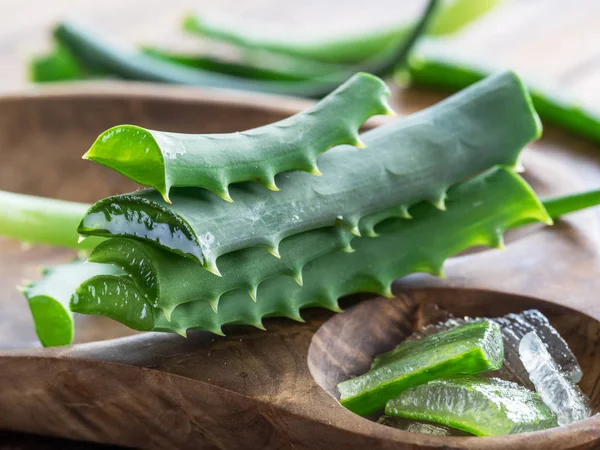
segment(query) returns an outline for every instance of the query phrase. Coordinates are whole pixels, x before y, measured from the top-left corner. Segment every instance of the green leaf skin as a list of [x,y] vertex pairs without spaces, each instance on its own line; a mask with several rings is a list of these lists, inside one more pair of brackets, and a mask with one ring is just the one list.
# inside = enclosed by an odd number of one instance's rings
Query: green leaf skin
[[430,25],[427,29],[427,35],[432,36],[444,36],[454,34],[467,25],[484,15],[505,0],[455,0],[451,1],[443,2],[439,11],[434,17]]
[[[476,61],[455,51],[451,43],[443,40],[428,40],[420,44],[411,55],[408,68],[411,81],[417,85],[440,88],[452,91],[460,90],[487,77],[490,73],[494,73],[499,69],[488,65],[481,61]],[[563,98],[558,94],[559,88],[542,86],[534,82],[527,81],[533,103],[542,120],[550,124],[560,127],[569,132],[596,143],[600,143],[600,112],[590,110],[567,98]]]
[[8,192],[0,190],[0,235],[16,238],[30,244],[39,243],[67,247],[82,250],[90,250],[103,240],[98,238],[86,239],[80,243],[78,239],[77,226],[89,207],[87,204],[58,200]]
[[217,57],[205,55],[176,52],[163,48],[145,47],[141,49],[144,54],[157,58],[162,59],[193,68],[228,74],[243,78],[276,81],[302,81],[314,79],[347,70],[347,68],[339,65],[327,64],[310,61],[300,61],[290,58],[261,54],[257,54],[250,60],[235,61],[223,60]]
[[[415,25],[414,23],[401,22],[382,30],[370,31],[359,34],[350,34],[336,38],[316,39],[288,37],[279,32],[265,32],[263,26],[248,24],[231,16],[211,14],[192,14],[185,17],[183,24],[184,29],[194,34],[230,43],[240,48],[265,51],[294,57],[300,60],[317,61],[333,64],[356,64],[371,59],[374,55],[386,52],[389,48],[406,39]],[[431,23],[426,28],[427,34],[438,35],[452,34],[490,10],[503,0],[456,0],[452,1],[440,1],[432,15]]]
[[195,262],[141,241],[125,238],[115,238],[104,241],[91,254],[88,260],[98,263],[113,263],[131,275],[139,286],[143,287],[152,306],[161,309],[168,320],[173,310],[180,304],[200,300],[208,300],[216,312],[218,309],[219,299],[227,292],[238,289],[242,289],[248,292],[248,301],[257,299],[257,290],[260,283],[269,278],[282,275],[291,277],[302,286],[302,269],[305,264],[323,255],[339,248],[341,241],[346,251],[351,251],[350,242],[354,235],[345,229],[338,227],[326,227],[292,236],[283,240],[280,249],[282,258],[274,258],[262,249],[258,248],[244,249],[224,255],[220,261],[222,277],[216,277]]
[[[334,251],[307,264],[303,271],[303,288],[287,276],[268,279],[259,285],[257,302],[249,301],[246,290],[231,291],[221,296],[218,311],[214,311],[208,301],[196,301],[177,306],[168,321],[160,309],[153,309],[151,330],[168,331],[183,334],[189,329],[200,329],[222,334],[221,327],[226,324],[246,324],[262,328],[263,317],[287,317],[301,321],[300,308],[317,306],[339,311],[338,298],[355,292],[371,292],[391,296],[390,285],[393,280],[415,272],[427,272],[440,275],[444,259],[476,245],[502,246],[502,232],[527,219],[536,219],[547,223],[551,222],[543,207],[527,184],[509,169],[496,169],[455,186],[448,191],[447,211],[441,211],[428,203],[421,203],[411,209],[412,220],[390,219],[377,226],[378,238],[359,238],[354,240],[355,251],[351,253]],[[144,291],[132,281],[110,276],[97,276],[86,281],[78,288],[71,304],[72,310],[81,313],[106,315],[121,322],[125,316],[129,327],[140,329],[132,320],[131,305],[121,305],[120,300],[125,293],[150,306]],[[145,317],[142,326],[147,330],[149,318]]]
[[364,374],[339,383],[337,387],[340,393],[340,402],[348,409],[362,416],[366,416],[383,409],[387,402],[405,390],[439,378],[451,377],[462,374],[471,375],[499,369],[503,365],[504,353],[502,335],[497,324],[484,320],[456,327],[454,329],[428,336],[405,347],[403,353],[397,353],[383,365],[369,371]]
[[87,26],[77,22],[62,22],[54,31],[54,38],[73,55],[82,66],[93,72],[100,72],[126,79],[203,86],[319,98],[329,93],[357,72],[361,71],[387,75],[399,62],[405,62],[410,50],[429,22],[439,0],[430,0],[424,13],[403,41],[397,44],[385,54],[385,58],[379,57],[360,65],[349,67],[341,71],[306,80],[296,81],[280,81],[250,79],[189,67],[133,51],[122,49],[105,40]]
[[69,51],[61,45],[57,45],[50,54],[36,57],[30,62],[30,80],[34,82],[46,82],[67,81],[82,80],[88,78],[91,74],[83,68]]
[[[406,207],[421,201],[430,201],[443,208],[445,192],[452,184],[496,165],[515,166],[521,148],[540,135],[539,121],[518,78],[510,71],[492,77],[428,109],[402,120],[378,128],[361,135],[368,149],[340,146],[329,151],[319,157],[319,165],[324,175],[318,178],[303,172],[283,173],[278,176],[277,183],[282,192],[273,193],[256,184],[236,184],[229,190],[236,203],[228,204],[202,189],[186,188],[173,189],[171,197],[173,205],[166,204],[157,191],[149,190],[106,198],[93,205],[83,219],[78,230],[82,234],[106,237],[127,236],[145,240],[196,261],[213,273],[217,273],[216,260],[221,255],[247,247],[265,247],[277,256],[280,241],[287,236],[314,229],[338,224],[358,234],[373,235],[373,225],[390,216],[406,216]],[[363,220],[359,231],[359,219],[371,214],[370,220]]]
[[33,318],[37,335],[40,341],[44,347],[67,345],[72,344],[74,333],[74,327],[73,318],[69,304],[72,294],[79,285],[87,279],[100,274],[107,275],[114,275],[122,272],[115,266],[77,261],[70,264],[53,267],[46,270],[42,279],[37,282],[20,288],[28,301]]
[[405,391],[386,405],[385,414],[394,416],[440,423],[480,436],[497,436],[536,431],[558,426],[554,415],[543,402],[539,395],[515,383],[492,378],[469,376],[442,380],[436,380]]
[[[200,319],[191,317],[190,321],[195,323],[195,328],[206,329],[222,335],[221,327],[222,323],[252,323],[260,328],[263,315],[280,316],[289,317],[295,320],[302,320],[298,308],[310,306],[310,298],[296,297],[294,301],[288,304],[285,296],[281,295],[291,283],[285,282],[280,276],[279,281],[273,281],[271,288],[272,298],[261,298],[260,308],[239,296],[240,303],[236,303],[236,294],[225,306],[226,310],[221,311],[220,315],[212,316],[212,311],[207,308],[200,302],[194,309]],[[144,306],[150,303],[147,296],[129,279],[126,284],[133,287],[130,294],[137,297],[136,302],[138,307],[125,311],[119,311],[114,309],[109,302],[105,303],[107,314],[117,320],[128,323],[131,327],[140,330],[152,330],[155,326],[154,317],[164,317],[163,313],[157,309],[143,319],[139,318]],[[69,270],[69,276],[79,284],[90,277],[87,273],[82,272],[82,266],[77,264],[62,265],[63,270]],[[58,327],[52,332],[72,335],[71,324],[67,322],[62,322],[58,325],[36,320],[36,327]],[[505,199],[502,194],[503,189],[498,187],[494,194],[485,201],[491,202],[498,208],[507,208],[505,201],[510,202],[514,195],[510,195]],[[523,213],[522,207],[514,212],[521,218],[513,218],[513,227],[536,220],[536,214]],[[578,207],[593,206],[583,202],[575,201],[571,206],[559,209],[568,212],[576,211]],[[51,275],[46,275],[44,279],[47,285],[51,289],[54,283],[63,283]],[[328,301],[314,302],[314,306],[322,306],[321,303],[326,303],[330,309],[339,310],[337,302]],[[185,335],[184,324],[176,329],[163,328],[163,331],[175,331]],[[494,221],[498,219],[499,210],[495,210],[493,217],[486,217],[485,213],[480,217]],[[478,243],[480,238],[464,239],[463,246],[469,246],[469,242]],[[50,217],[48,227],[60,222]],[[40,288],[40,292],[52,298],[51,292]],[[106,281],[110,284],[118,283],[113,277]],[[488,241],[498,245],[498,240],[495,238]],[[88,309],[90,313],[97,314],[101,311]],[[499,230],[497,226],[491,224],[488,228]],[[456,245],[454,253],[459,252],[460,245]],[[119,304],[122,299],[115,298],[111,299]],[[562,199],[552,199],[551,202],[560,202]],[[469,220],[476,220],[474,216],[468,215]],[[98,276],[104,272],[98,271],[93,274]],[[67,330],[60,330],[61,326],[67,327]],[[485,196],[490,195],[486,188]],[[477,202],[482,199],[470,199]],[[465,198],[464,202],[468,202],[469,198]],[[450,254],[452,250],[448,250],[446,254]],[[205,320],[211,317],[215,320]],[[85,304],[80,307],[86,309]],[[63,341],[60,345],[68,343]],[[174,273],[179,269],[174,268]],[[207,315],[202,318],[203,313]],[[298,292],[294,290],[296,296]]]
[[394,114],[386,101],[390,93],[383,80],[368,74],[360,72],[315,105],[305,111],[278,122],[243,132],[223,134],[188,134],[161,132],[130,125],[119,125],[102,133],[84,157],[113,169],[142,185],[153,187],[169,202],[170,187],[202,187],[215,193],[227,201],[231,201],[228,186],[233,183],[255,181],[272,190],[278,190],[274,180],[275,175],[286,171],[301,170],[320,175],[316,162],[317,156],[335,146],[346,144],[362,147],[358,134],[359,127],[369,118],[378,114]]

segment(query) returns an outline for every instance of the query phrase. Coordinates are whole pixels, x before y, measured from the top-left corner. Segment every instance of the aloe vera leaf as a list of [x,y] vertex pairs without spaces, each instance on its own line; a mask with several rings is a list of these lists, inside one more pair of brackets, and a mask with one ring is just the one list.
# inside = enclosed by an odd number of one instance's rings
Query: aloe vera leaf
[[28,301],[33,318],[37,335],[40,341],[44,347],[67,345],[72,343],[74,335],[74,327],[73,318],[69,303],[73,292],[83,281],[99,274],[114,275],[121,272],[119,268],[106,264],[97,264],[79,261],[66,265],[61,265],[47,269],[44,273],[44,277],[40,280],[20,288]]
[[54,32],[55,39],[70,51],[82,65],[94,71],[99,71],[123,78],[149,81],[226,88],[319,98],[326,95],[357,72],[362,71],[383,74],[390,72],[400,61],[404,61],[413,45],[429,21],[438,0],[430,0],[424,14],[403,42],[388,52],[385,58],[377,58],[364,64],[311,79],[299,81],[252,80],[196,68],[192,68],[133,51],[129,51],[118,47],[105,40],[87,26],[74,22],[64,22],[57,26]]
[[86,204],[45,198],[4,191],[0,191],[0,235],[12,237],[31,244],[36,243],[47,244],[73,248],[81,250],[90,250],[103,240],[98,238],[86,239],[80,243],[78,239],[77,226],[83,216],[90,206]]
[[[449,256],[476,245],[501,246],[503,231],[527,217],[550,223],[544,209],[527,184],[509,169],[496,169],[455,186],[448,191],[447,211],[443,212],[426,202],[412,207],[413,220],[390,219],[376,227],[380,235],[377,239],[359,238],[354,240],[355,249],[353,253],[334,251],[307,264],[303,271],[303,288],[288,277],[277,277],[266,280],[259,285],[256,303],[248,301],[246,290],[229,291],[220,298],[218,311],[214,312],[208,301],[189,302],[176,307],[168,321],[160,310],[153,310],[154,330],[182,333],[189,329],[201,329],[220,334],[222,325],[237,323],[262,327],[262,318],[274,316],[300,319],[299,309],[315,305],[339,311],[338,297],[357,292],[372,292],[391,296],[390,285],[393,280],[414,272],[425,272],[440,274],[443,263]],[[147,302],[145,292],[132,281],[110,276],[99,276],[86,281],[77,290],[71,305],[73,311],[90,314],[102,314],[121,322],[126,315],[130,327],[138,329],[136,324],[131,321],[130,305],[120,305],[119,300],[125,291],[143,302]]]
[[302,170],[319,175],[316,160],[319,155],[333,147],[346,144],[362,147],[358,134],[359,127],[371,116],[379,114],[394,114],[386,101],[390,91],[383,81],[369,74],[358,73],[315,105],[300,113],[281,121],[247,131],[224,134],[190,134],[172,133],[150,130],[131,125],[119,125],[101,133],[84,157],[113,169],[141,184],[154,187],[168,203],[171,187],[200,187],[208,189],[230,202],[229,184],[247,181],[255,181],[272,190],[278,190],[274,178],[279,173],[292,170]]
[[[414,84],[445,89],[453,91],[462,89],[485,78],[490,74],[495,72],[499,69],[482,61],[475,60],[454,50],[451,41],[439,40],[424,40],[410,56],[408,67],[410,78]],[[562,128],[567,131],[596,143],[600,143],[600,112],[580,106],[577,102],[560,95],[560,88],[543,86],[533,81],[526,81],[534,105],[542,120]]]
[[255,80],[183,66],[183,65],[149,56],[137,51],[124,49],[108,41],[88,26],[74,21],[59,24],[54,31],[54,37],[59,43],[70,51],[82,66],[93,72],[101,72],[125,79],[233,89],[279,94],[318,97],[325,95],[352,76],[356,71],[339,73],[334,77],[325,77],[313,80],[301,81],[277,81]]
[[[344,291],[332,290],[322,284],[304,294],[281,276],[270,281],[268,285],[262,288],[260,305],[257,306],[243,298],[242,291],[229,295],[230,298],[216,316],[206,302],[196,302],[195,306],[179,312],[179,320],[177,326],[161,323],[161,330],[185,334],[186,329],[190,327],[212,331],[222,335],[221,325],[233,323],[252,324],[262,328],[262,316],[282,316],[301,321],[300,308],[312,306],[326,306],[334,310],[339,310],[335,296],[346,292],[373,289],[373,283],[365,283],[365,277],[361,281],[365,287],[357,286],[346,286]],[[474,184],[468,191],[463,185],[461,205],[466,211],[482,201],[481,196],[485,196],[492,212],[488,214],[487,209],[476,214],[467,214],[462,219],[458,213],[454,218],[479,224],[472,231],[465,224],[461,225],[463,231],[462,235],[453,235],[457,241],[453,243],[453,249],[446,249],[443,256],[447,256],[482,242],[481,236],[488,229],[492,229],[499,233],[508,227],[526,222],[523,218],[534,216],[525,205],[531,200],[516,203],[521,205],[508,220],[504,214],[510,209],[507,205],[517,198],[510,188],[506,189],[500,186],[490,192],[490,184],[477,196],[471,196],[480,188]],[[133,281],[129,280],[125,282],[130,291],[131,296],[136,298],[136,307],[126,308],[120,311],[114,305],[121,305],[122,297],[116,296],[110,299],[112,303],[105,303],[101,309],[85,304],[84,296],[79,308],[91,314],[105,313],[114,319],[125,323],[138,330],[155,330],[155,317],[164,317],[163,313],[157,309],[145,313],[143,318],[138,318],[145,305],[151,306],[147,296]],[[64,270],[70,270],[73,277],[82,282],[87,276],[81,276],[78,265],[64,265]],[[412,270],[422,270],[421,267],[430,267],[431,264],[414,263],[421,260],[415,253],[403,266],[410,263],[418,268]],[[121,280],[117,280],[113,277],[108,277],[107,284],[98,287],[115,289]],[[311,271],[315,280],[319,280],[319,266]],[[440,214],[425,205],[414,207]],[[498,238],[494,237],[487,240],[488,244],[498,244]],[[411,271],[399,269],[396,273],[399,277]],[[59,281],[46,276],[48,285]],[[380,285],[375,287],[375,292],[386,292]],[[326,280],[329,275],[326,267],[322,275]],[[290,300],[286,295],[288,288],[293,295]],[[487,229],[481,221],[492,223]],[[455,205],[449,210],[454,213]],[[454,192],[450,197],[454,202]],[[453,189],[459,193],[458,186]],[[449,237],[448,241],[452,242],[453,237]],[[509,194],[504,197],[504,190]],[[263,293],[270,294],[263,298]],[[509,188],[514,181],[507,184]],[[442,221],[440,227],[446,226]],[[524,198],[529,199],[529,193]]]
[[177,52],[163,48],[150,47],[146,46],[140,50],[145,54],[157,58],[166,60],[189,67],[233,75],[239,77],[253,79],[279,81],[300,81],[318,78],[343,71],[348,69],[339,65],[327,64],[310,61],[299,61],[290,58],[274,57],[270,55],[257,55],[250,60],[225,60],[207,55]]
[[459,326],[450,330],[432,335],[411,343],[402,354],[397,354],[384,365],[370,370],[364,374],[339,383],[337,387],[340,393],[340,402],[348,409],[360,415],[366,416],[384,408],[387,402],[408,388],[426,383],[432,380],[464,374],[472,375],[499,369],[503,362],[503,346],[501,333],[497,324],[484,320]]
[[227,292],[239,289],[245,290],[249,293],[247,301],[251,298],[256,302],[258,285],[265,280],[276,276],[285,275],[292,277],[298,284],[302,286],[302,269],[305,264],[323,255],[339,248],[341,241],[346,251],[350,251],[350,242],[354,235],[348,231],[338,227],[326,227],[291,236],[283,240],[280,249],[283,256],[279,258],[274,258],[259,248],[249,248],[229,253],[223,256],[220,263],[222,277],[216,277],[195,262],[142,241],[125,238],[115,238],[104,241],[89,256],[90,261],[98,263],[111,263],[117,265],[132,276],[138,285],[143,288],[152,306],[161,309],[168,320],[173,310],[180,304],[200,300],[208,300],[216,312],[218,309],[219,299]]
[[539,395],[515,383],[502,380],[471,376],[432,381],[405,391],[386,405],[386,415],[392,415],[406,418],[436,422],[480,436],[496,436],[521,433],[541,430],[557,426],[556,418],[542,401]]
[[[191,14],[185,17],[183,23],[184,29],[194,34],[230,43],[240,48],[266,51],[295,57],[301,60],[310,60],[338,64],[356,64],[372,58],[374,54],[384,53],[393,45],[403,41],[415,26],[415,22],[402,21],[382,30],[368,31],[361,34],[349,34],[335,38],[326,38],[312,39],[285,36],[280,32],[270,32],[257,24],[252,25],[228,15],[215,13],[205,14]],[[456,0],[452,1],[440,1],[433,11],[430,24],[426,27],[426,34],[439,35],[452,34],[490,10],[503,0]]]
[[[312,229],[339,224],[356,233],[373,234],[372,228],[375,223],[393,215],[405,215],[406,207],[425,199],[442,207],[446,189],[458,181],[495,165],[515,166],[521,148],[540,135],[539,121],[519,80],[513,73],[506,72],[492,77],[426,110],[400,121],[366,132],[362,137],[368,148],[360,150],[349,146],[337,147],[320,156],[319,164],[324,176],[317,177],[301,172],[279,174],[277,182],[282,192],[272,193],[261,186],[253,184],[232,185],[230,191],[235,203],[228,205],[202,189],[186,188],[172,189],[173,205],[167,204],[156,190],[149,190],[111,197],[100,201],[91,207],[78,228],[81,234],[107,237],[128,236],[148,241],[199,262],[210,271],[217,274],[216,259],[220,255],[248,247],[265,247],[277,255],[279,242],[285,237]],[[362,230],[358,229],[359,219],[374,213],[381,213],[361,222]]]
[[438,12],[434,17],[430,25],[428,26],[426,34],[430,36],[444,36],[454,34],[467,25],[484,15],[505,0],[453,0],[455,1],[443,2]]
[[91,74],[83,68],[69,51],[64,46],[58,45],[49,54],[36,57],[31,61],[29,69],[31,82],[44,82],[67,81],[80,80],[88,78]]

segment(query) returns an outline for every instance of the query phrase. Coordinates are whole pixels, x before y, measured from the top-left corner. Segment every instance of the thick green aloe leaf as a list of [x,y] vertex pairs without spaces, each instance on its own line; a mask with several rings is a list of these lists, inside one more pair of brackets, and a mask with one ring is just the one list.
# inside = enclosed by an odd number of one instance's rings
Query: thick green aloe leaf
[[[455,91],[462,89],[485,78],[490,74],[495,72],[499,69],[479,60],[474,60],[466,55],[458,52],[453,48],[452,41],[446,41],[441,40],[427,40],[420,44],[411,55],[409,62],[409,72],[411,81],[418,85],[434,87]],[[597,143],[600,143],[600,111],[596,111],[583,107],[577,102],[559,95],[560,89],[556,87],[548,87],[540,85],[534,81],[526,81],[534,104],[542,120]]]
[[301,170],[320,175],[316,162],[318,156],[333,147],[346,144],[362,147],[358,134],[359,127],[370,117],[379,114],[394,114],[386,101],[390,93],[383,80],[368,74],[360,72],[315,105],[300,113],[275,123],[242,132],[223,134],[184,134],[149,130],[131,125],[119,125],[102,133],[85,155],[83,159],[89,159],[115,170],[143,185],[153,187],[169,202],[170,187],[200,187],[208,189],[227,201],[231,201],[228,186],[233,183],[255,181],[272,190],[278,190],[274,180],[275,175],[285,171]]
[[318,98],[326,95],[357,72],[362,71],[378,74],[387,74],[399,63],[405,61],[410,50],[428,23],[431,17],[438,0],[430,0],[425,12],[401,42],[396,44],[382,57],[378,57],[359,65],[349,67],[340,71],[309,79],[297,81],[285,80],[268,80],[250,79],[198,68],[193,68],[138,52],[120,48],[103,39],[100,35],[91,30],[89,26],[74,22],[63,22],[54,30],[54,36],[58,43],[63,46],[89,71],[107,73],[120,78],[191,85],[196,85],[310,97]]
[[[281,192],[274,193],[257,184],[236,184],[229,190],[236,203],[228,204],[202,189],[186,188],[172,189],[172,205],[167,204],[156,190],[149,190],[106,198],[92,206],[78,227],[81,234],[107,237],[128,236],[148,241],[199,262],[210,271],[217,274],[216,259],[221,255],[247,247],[265,247],[277,256],[280,241],[285,237],[312,229],[339,224],[356,233],[372,234],[372,227],[379,221],[391,216],[405,216],[406,207],[423,200],[431,201],[442,208],[446,189],[459,181],[495,165],[515,166],[521,148],[540,135],[539,121],[517,76],[508,71],[494,76],[428,109],[402,120],[378,128],[361,135],[368,149],[340,146],[329,151],[319,157],[319,166],[325,175],[319,178],[303,172],[283,173],[276,178]],[[359,219],[372,214],[370,220],[363,220],[359,231]]]
[[70,264],[53,267],[46,270],[42,279],[34,283],[29,284],[20,288],[28,301],[35,325],[37,335],[43,346],[48,347],[53,346],[68,345],[72,343],[74,334],[74,327],[73,318],[69,303],[72,294],[79,285],[87,279],[100,274],[111,275],[122,273],[119,268],[106,264],[97,264],[78,261]]
[[[390,219],[377,226],[379,237],[354,239],[354,253],[334,251],[307,264],[303,271],[304,286],[300,286],[289,277],[275,277],[260,283],[256,302],[249,301],[246,290],[231,291],[221,297],[218,312],[214,311],[208,301],[196,301],[177,306],[168,321],[160,309],[153,309],[153,314],[136,321],[131,313],[132,307],[139,311],[144,304],[151,306],[144,291],[132,280],[108,276],[97,276],[83,283],[77,290],[70,305],[75,312],[105,315],[136,329],[176,332],[182,334],[189,329],[207,330],[220,334],[224,324],[249,324],[261,328],[263,317],[287,317],[299,320],[301,307],[318,306],[339,311],[338,297],[357,292],[373,292],[391,296],[390,285],[393,280],[414,272],[441,274],[443,262],[450,256],[476,245],[502,246],[502,233],[513,225],[529,220],[540,220],[550,224],[550,219],[529,186],[509,169],[497,169],[466,181],[448,190],[447,211],[441,211],[429,203],[421,203],[410,210],[414,220]],[[126,292],[130,301],[126,304],[121,301]]]
[[[377,54],[386,53],[390,48],[405,40],[416,26],[414,21],[403,21],[384,29],[379,29],[332,38],[318,38],[286,36],[279,32],[271,32],[256,24],[254,26],[232,16],[205,13],[188,15],[184,20],[184,29],[198,35],[227,42],[240,48],[267,51],[294,57],[300,60],[317,61],[333,64],[356,64],[372,58]],[[491,9],[502,0],[447,0],[439,2],[432,14],[431,24],[426,27],[427,34],[444,35],[453,33]]]
[[302,81],[314,79],[347,70],[347,68],[340,65],[328,64],[311,61],[301,61],[291,58],[271,55],[258,52],[249,60],[245,58],[241,60],[228,60],[213,56],[170,50],[166,48],[145,46],[141,49],[144,54],[194,68],[233,75],[239,77],[252,79],[278,81]]
[[496,436],[536,431],[557,426],[556,418],[537,394],[515,383],[498,379],[469,376],[463,377],[432,381],[405,391],[396,398],[388,402],[385,414],[440,423],[480,436]]
[[171,252],[156,247],[149,243],[127,238],[115,238],[104,241],[90,255],[89,260],[98,263],[111,263],[117,265],[132,276],[139,286],[143,287],[151,304],[155,307],[162,309],[166,317],[170,318],[172,312],[178,305],[193,301],[208,300],[216,312],[221,295],[233,290],[244,289],[249,293],[248,301],[257,299],[257,290],[260,283],[269,278],[282,275],[290,276],[302,286],[302,269],[306,263],[337,249],[342,241],[346,251],[351,251],[350,242],[354,235],[340,227],[326,227],[291,236],[283,240],[280,247],[282,258],[274,258],[262,249],[258,248],[244,249],[224,255],[220,261],[220,265],[222,277],[216,277],[195,262]]
[[[204,308],[201,304],[196,307],[199,318],[204,310],[205,316],[203,320],[195,319],[195,328],[208,329],[216,333],[222,333],[220,328],[223,323],[252,323],[260,327],[263,315],[278,315],[300,320],[299,308],[311,305],[309,298],[297,297],[298,292],[294,290],[294,301],[287,305],[285,296],[280,295],[289,283],[275,281],[269,291],[274,296],[261,299],[261,307],[252,306],[252,302],[243,299],[241,295],[233,295],[234,300],[229,300],[226,306],[228,311],[221,311],[221,315],[213,316],[214,320],[206,320],[211,318],[212,309]],[[146,304],[148,308],[152,303],[149,298],[149,294],[142,291],[133,283],[125,281],[133,286],[131,296],[137,296],[137,308],[131,308],[127,311],[115,312],[112,317],[130,324],[133,328],[150,330],[155,328],[155,317],[165,316],[160,310],[156,309],[149,314],[140,314]],[[600,204],[600,199],[597,195],[595,203],[583,202],[578,201],[576,197],[570,198],[569,202],[559,198],[550,200],[550,204],[561,204],[560,208],[549,208],[556,213],[567,213],[576,211],[580,208]],[[69,276],[79,284],[83,282],[91,276],[80,265],[73,264],[62,266],[64,270],[69,270]],[[482,193],[492,204],[501,209],[511,209],[504,201],[502,188],[498,188],[493,195],[488,197],[489,193]],[[514,212],[521,218],[513,217],[514,226],[534,221],[537,215],[524,213],[522,207]],[[51,228],[55,225],[61,223],[60,217],[53,218],[49,216],[45,229]],[[48,322],[43,322],[43,317],[35,322],[38,329],[54,325]],[[50,275],[45,277],[48,287],[61,282]],[[487,217],[484,210],[481,219],[498,220],[498,211],[491,217]],[[332,309],[338,310],[337,303],[329,301],[325,303]],[[177,328],[172,330],[166,329],[162,331],[175,331],[185,334],[185,329]],[[475,216],[467,215],[468,220],[476,220]],[[468,246],[469,239],[465,239],[462,246]],[[510,202],[514,195],[508,195],[506,201]],[[173,267],[173,272],[177,277],[178,268]],[[316,301],[313,305],[318,306],[324,302]],[[457,245],[454,253],[458,252],[461,245]],[[476,245],[477,239],[472,239],[472,245]],[[112,307],[107,303],[106,307],[109,311]],[[115,298],[112,300],[119,304],[119,299]],[[235,298],[242,302],[236,305]],[[56,332],[73,333],[66,330]],[[51,291],[44,291],[51,297]],[[482,199],[469,199],[477,202]],[[497,243],[497,238],[490,241]],[[93,275],[98,275],[103,272],[97,272]],[[69,327],[68,322],[62,325]],[[586,197],[586,193],[582,193],[581,196]],[[477,228],[486,228],[479,225]],[[109,284],[115,281],[110,279]],[[96,314],[100,311],[91,311]],[[127,318],[134,316],[133,320]],[[495,228],[492,224],[489,228]],[[448,250],[446,254],[453,252]],[[465,202],[470,200],[466,197]],[[282,283],[278,288],[278,283]]]
[[86,204],[32,196],[4,191],[0,191],[0,235],[9,236],[30,244],[38,243],[69,247],[84,250],[90,250],[103,240],[96,238],[80,242],[76,227],[90,205]]
[[366,416],[383,409],[387,402],[409,388],[423,384],[432,380],[460,375],[471,375],[496,370],[502,366],[504,358],[503,338],[498,325],[491,321],[483,320],[462,325],[449,330],[434,334],[413,342],[403,347],[403,352],[396,352],[390,357],[386,357],[386,364],[376,367],[361,375],[339,383],[337,387],[340,394],[340,402],[348,409],[360,415]]

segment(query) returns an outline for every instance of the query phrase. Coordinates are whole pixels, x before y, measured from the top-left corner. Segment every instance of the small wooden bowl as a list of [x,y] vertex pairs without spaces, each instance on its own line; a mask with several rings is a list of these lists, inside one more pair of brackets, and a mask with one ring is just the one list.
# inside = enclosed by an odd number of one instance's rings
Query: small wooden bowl
[[[67,348],[41,349],[37,342],[26,302],[14,288],[22,279],[39,278],[38,267],[67,261],[73,257],[73,252],[41,246],[24,249],[15,240],[0,239],[0,429],[13,430],[142,448],[341,448],[572,449],[597,448],[600,443],[600,420],[597,416],[569,427],[528,434],[495,438],[443,438],[409,433],[380,425],[346,411],[336,399],[336,382],[365,370],[374,354],[389,349],[425,319],[418,306],[432,301],[458,315],[500,315],[533,307],[543,310],[572,346],[586,374],[581,385],[599,410],[598,384],[600,361],[596,356],[600,308],[595,296],[600,290],[600,262],[595,213],[586,210],[550,228],[533,228],[512,236],[506,252],[483,250],[448,260],[446,281],[417,275],[399,281],[395,287],[397,300],[378,299],[358,303],[358,296],[345,301],[351,309],[337,316],[323,310],[307,310],[305,325],[281,319],[266,320],[267,332],[244,327],[231,327],[224,338],[205,333],[191,333],[189,338],[155,333],[138,334],[104,318],[77,316],[77,344]],[[106,128],[122,123],[181,132],[234,132],[281,119],[305,106],[306,102],[259,95],[130,84],[102,84],[48,88],[0,98],[0,189],[87,202],[136,188],[122,177],[80,158],[97,135]],[[593,149],[557,134],[524,155],[529,179],[539,193],[550,194],[595,186],[600,178]],[[424,106],[418,97],[410,96],[400,109],[407,112]]]

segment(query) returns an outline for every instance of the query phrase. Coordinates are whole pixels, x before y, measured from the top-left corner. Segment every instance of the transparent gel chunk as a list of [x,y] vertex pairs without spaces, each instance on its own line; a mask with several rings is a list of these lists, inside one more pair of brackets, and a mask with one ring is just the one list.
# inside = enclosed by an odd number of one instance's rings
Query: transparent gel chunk
[[559,425],[567,425],[590,417],[592,413],[589,401],[579,388],[562,370],[549,352],[545,344],[536,333],[533,331],[526,334],[520,342],[518,350],[520,357],[532,383],[546,405],[556,416]]
[[[534,389],[533,385],[519,355],[519,345],[522,339],[527,333],[534,331],[545,345],[560,368],[573,383],[578,383],[582,377],[582,371],[575,356],[568,345],[549,321],[539,310],[531,309],[518,314],[509,314],[503,317],[488,319],[495,322],[500,326],[503,336],[505,360],[502,368],[486,375],[520,383],[529,388]],[[477,320],[484,320],[467,317],[462,318],[450,318],[442,322],[425,326],[419,331],[408,337],[407,341],[417,340],[429,335],[450,329],[463,324]]]

